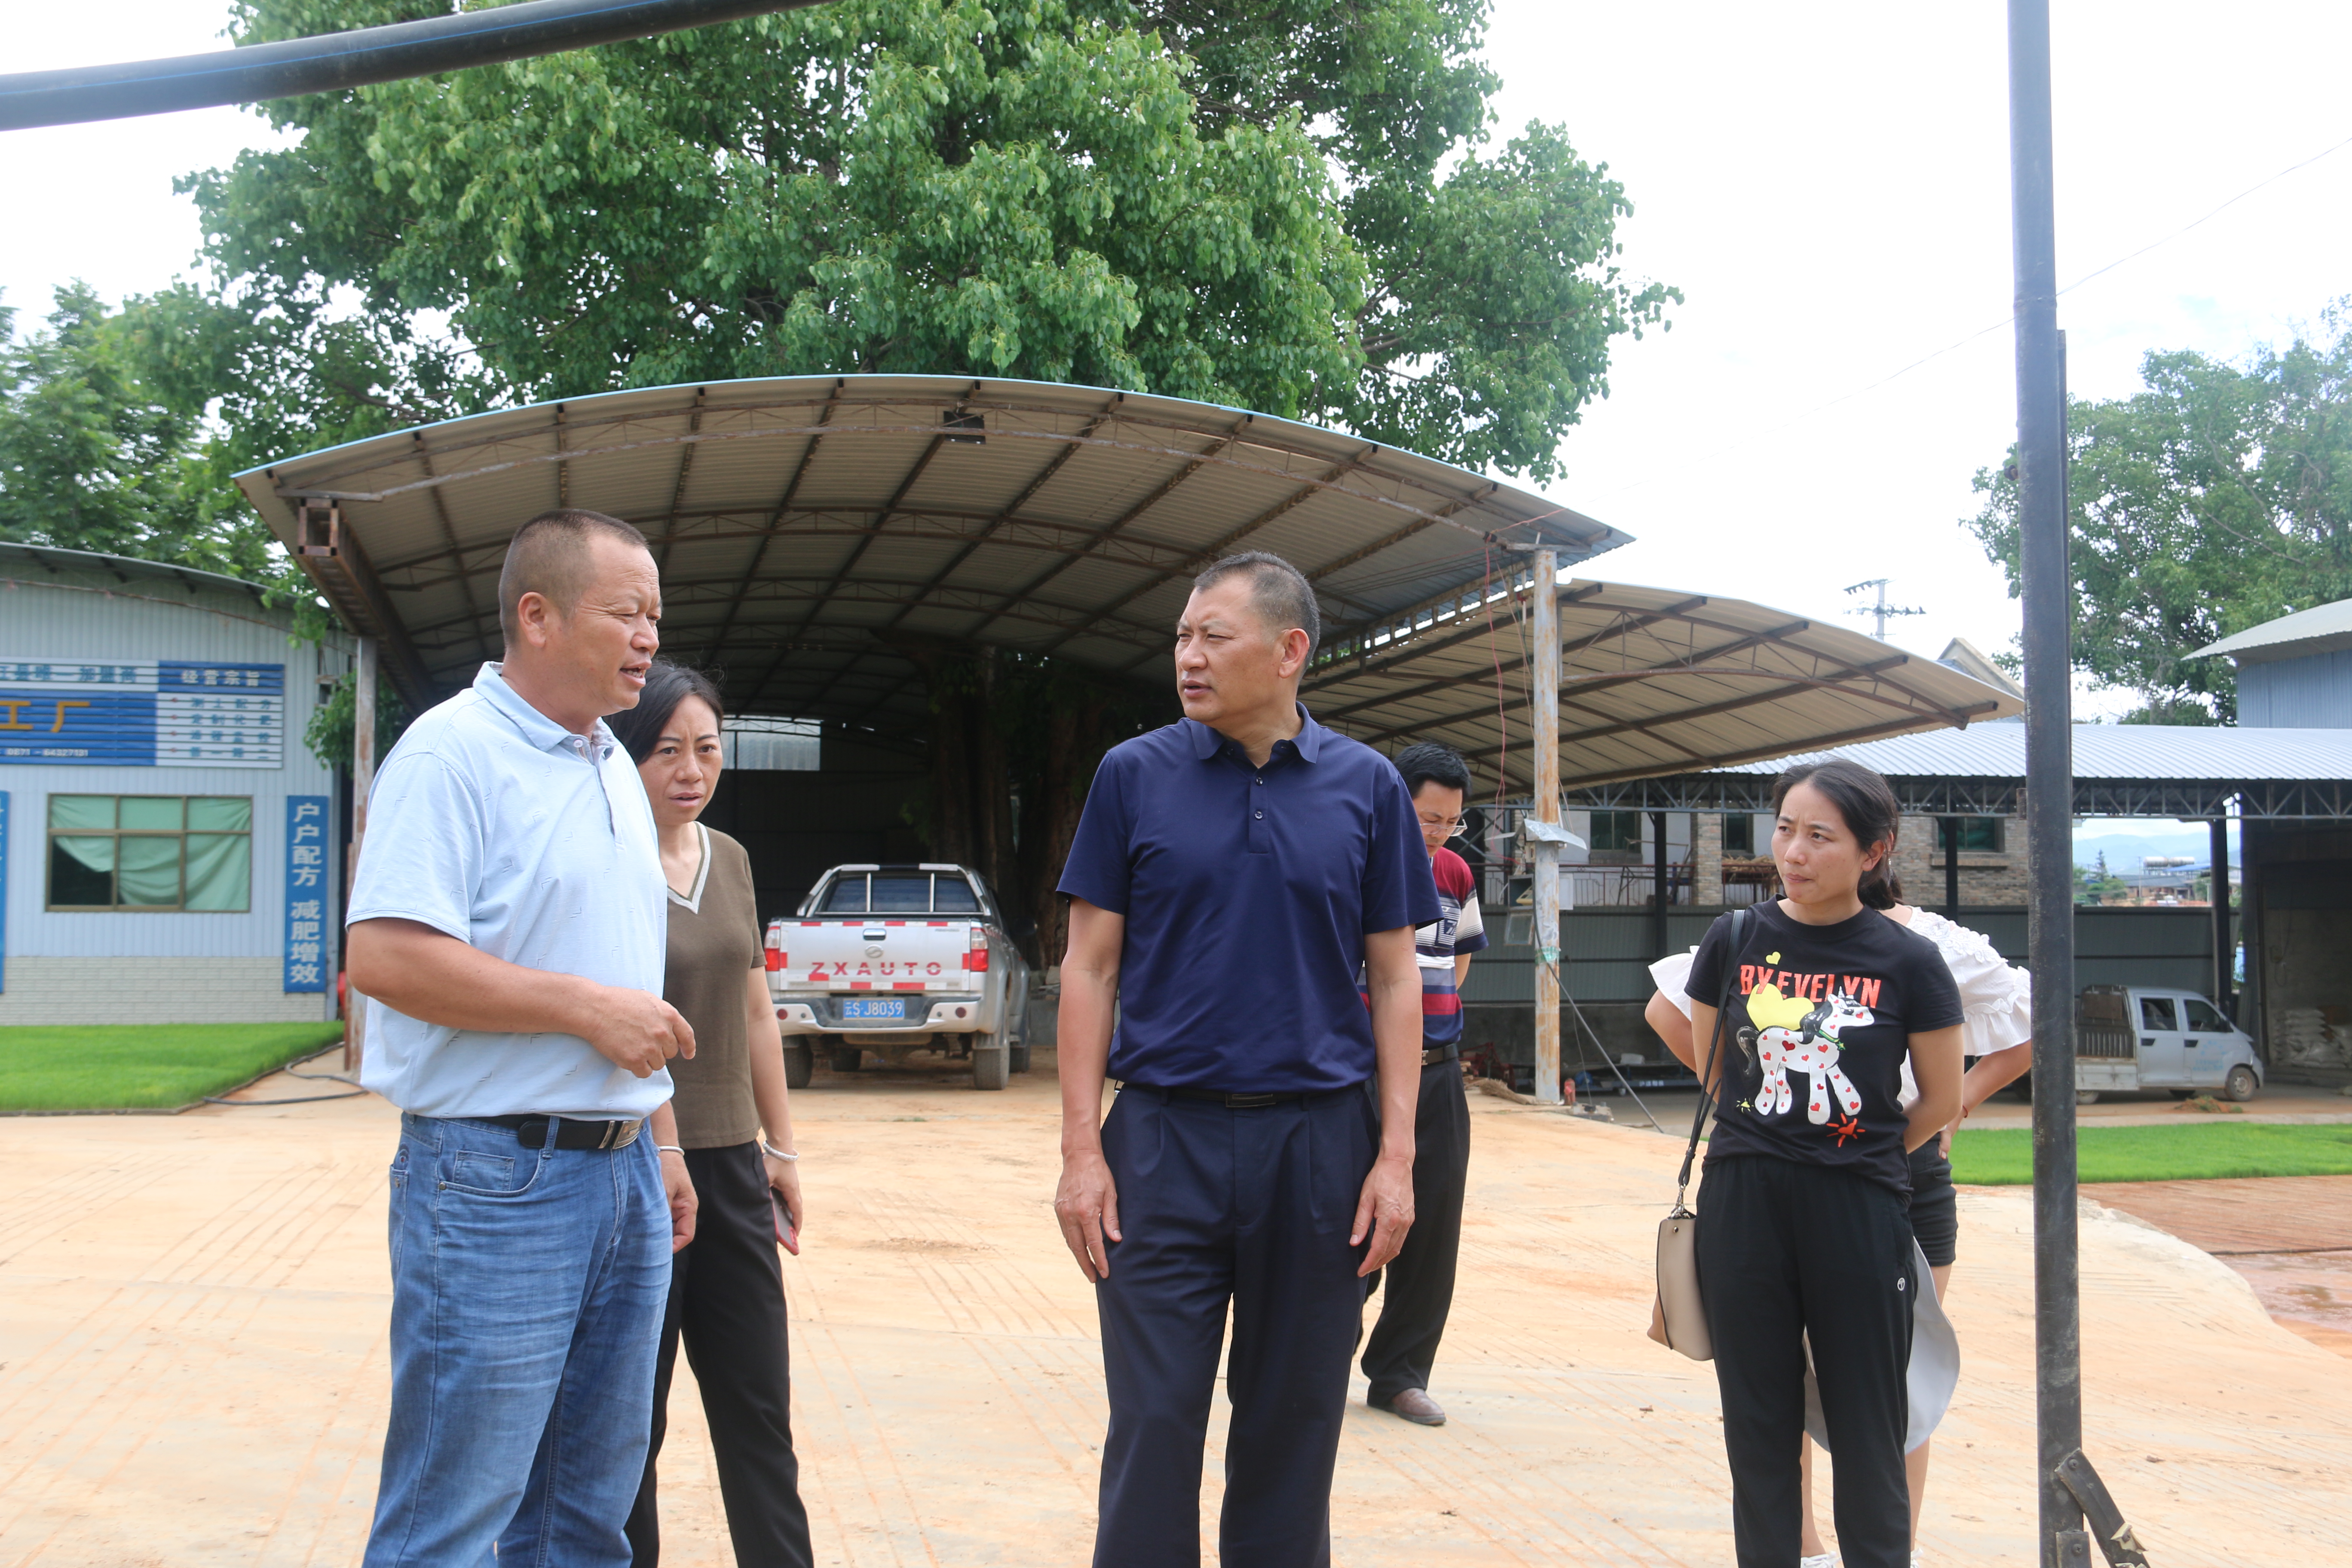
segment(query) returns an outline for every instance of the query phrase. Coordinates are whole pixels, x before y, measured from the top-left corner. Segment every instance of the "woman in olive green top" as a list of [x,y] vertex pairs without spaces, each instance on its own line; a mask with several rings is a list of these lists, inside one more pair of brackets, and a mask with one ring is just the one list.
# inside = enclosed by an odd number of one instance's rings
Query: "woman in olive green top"
[[682,1338],[701,1390],[736,1560],[744,1568],[809,1568],[812,1552],[789,1426],[787,1329],[774,1211],[779,1205],[790,1218],[784,1245],[796,1253],[802,1203],[780,1034],[765,983],[763,945],[747,855],[736,841],[698,823],[720,773],[720,698],[703,674],[656,658],[635,708],[606,721],[637,765],[652,805],[669,895],[665,997],[694,1027],[697,1055],[671,1063],[680,1151],[700,1203],[694,1239],[676,1254],[656,1372],[652,1429],[641,1489],[626,1528],[636,1568],[651,1568],[659,1559],[656,1471],[676,1354]]

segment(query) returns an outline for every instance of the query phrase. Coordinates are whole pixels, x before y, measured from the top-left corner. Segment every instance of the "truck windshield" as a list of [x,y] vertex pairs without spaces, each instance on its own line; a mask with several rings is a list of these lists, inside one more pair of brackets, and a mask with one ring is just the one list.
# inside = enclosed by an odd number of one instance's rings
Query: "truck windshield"
[[922,875],[897,876],[877,874],[873,877],[870,911],[877,913],[927,913],[930,911],[931,878]]
[[823,912],[830,914],[977,914],[982,911],[971,888],[961,877],[910,872],[862,874],[843,877],[827,891]]

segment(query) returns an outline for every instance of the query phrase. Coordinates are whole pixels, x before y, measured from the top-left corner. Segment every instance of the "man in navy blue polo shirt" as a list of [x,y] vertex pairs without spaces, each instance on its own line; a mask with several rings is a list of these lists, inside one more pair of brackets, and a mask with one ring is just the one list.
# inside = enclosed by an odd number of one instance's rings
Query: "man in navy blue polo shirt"
[[[1202,572],[1178,626],[1175,661],[1184,720],[1113,748],[1097,771],[1059,888],[1072,900],[1058,1033],[1065,1165],[1055,1205],[1067,1244],[1097,1291],[1111,1416],[1102,1459],[1097,1568],[1192,1568],[1198,1562],[1202,1456],[1229,1303],[1233,1321],[1222,1560],[1239,1568],[1319,1568],[1329,1562],[1329,1491],[1367,1276],[1393,1258],[1412,1219],[1412,1132],[1423,1042],[1414,931],[1441,910],[1412,802],[1396,770],[1370,749],[1317,725],[1297,700],[1320,627],[1307,580],[1279,557],[1250,552]],[[1106,1076],[1124,1085],[1107,1120],[1100,1110]]]

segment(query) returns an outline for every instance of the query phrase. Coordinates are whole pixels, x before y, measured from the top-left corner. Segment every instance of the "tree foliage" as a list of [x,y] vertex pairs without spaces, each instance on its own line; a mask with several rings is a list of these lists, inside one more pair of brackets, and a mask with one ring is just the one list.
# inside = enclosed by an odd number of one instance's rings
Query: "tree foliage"
[[[1627,283],[1613,261],[1624,193],[1552,128],[1533,127],[1495,155],[1480,153],[1494,79],[1478,62],[1486,0],[839,0],[829,6],[268,107],[301,141],[194,179],[215,262],[256,320],[351,289],[377,320],[442,312],[478,361],[481,385],[440,366],[440,384],[461,401],[740,376],[831,372],[935,373],[1082,381],[1340,421],[1379,439],[1549,478],[1561,435],[1605,385],[1612,341],[1660,320],[1671,290]],[[398,19],[445,8],[434,0],[244,0],[244,41]]]
[[[2284,614],[2352,596],[2352,309],[2340,307],[2327,317],[2328,342],[2297,340],[2283,350],[2261,349],[2238,365],[2190,352],[2150,353],[2143,363],[2144,391],[2126,398],[2071,404],[2068,487],[2075,598],[2074,664],[2105,685],[2138,692],[2146,704],[2133,718],[2154,722],[2226,722],[2235,719],[2235,674],[2225,658],[2190,658],[2198,648]],[[1974,482],[1985,503],[1967,524],[2007,571],[2013,595],[2020,585],[2014,463],[2009,469],[1979,471]]]
[[58,289],[44,326],[18,339],[12,334],[13,311],[0,307],[0,537],[12,542],[172,560],[216,571],[250,573],[261,567],[265,545],[257,530],[226,515],[229,505],[208,481],[199,413],[172,399],[146,376],[139,344],[91,289],[78,281]]

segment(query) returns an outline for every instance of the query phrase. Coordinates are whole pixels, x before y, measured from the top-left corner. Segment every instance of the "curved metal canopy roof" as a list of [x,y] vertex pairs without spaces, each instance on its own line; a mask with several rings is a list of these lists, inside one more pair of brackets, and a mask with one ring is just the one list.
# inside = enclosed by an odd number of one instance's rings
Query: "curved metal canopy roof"
[[[536,511],[572,503],[623,516],[648,533],[664,576],[666,648],[681,658],[728,667],[730,707],[892,731],[920,731],[929,710],[919,659],[931,650],[994,647],[1055,657],[1168,690],[1172,626],[1198,569],[1235,549],[1269,549],[1302,567],[1324,605],[1326,651],[1307,681],[1314,710],[1365,738],[1445,736],[1483,760],[1507,761],[1515,784],[1526,784],[1524,653],[1482,640],[1490,606],[1501,629],[1528,589],[1525,551],[1548,545],[1568,567],[1628,541],[1626,535],[1540,497],[1415,455],[1317,426],[1183,400],[1062,384],[941,377],[824,375],[624,391],[457,419],[290,458],[237,476],[243,490],[354,630],[382,637],[392,675],[418,704],[461,685],[499,649],[496,580],[510,531]],[[2015,704],[1965,676],[1859,636],[1739,602],[1580,582],[1562,590],[1564,776],[1572,782],[1672,771],[2011,712]]]

